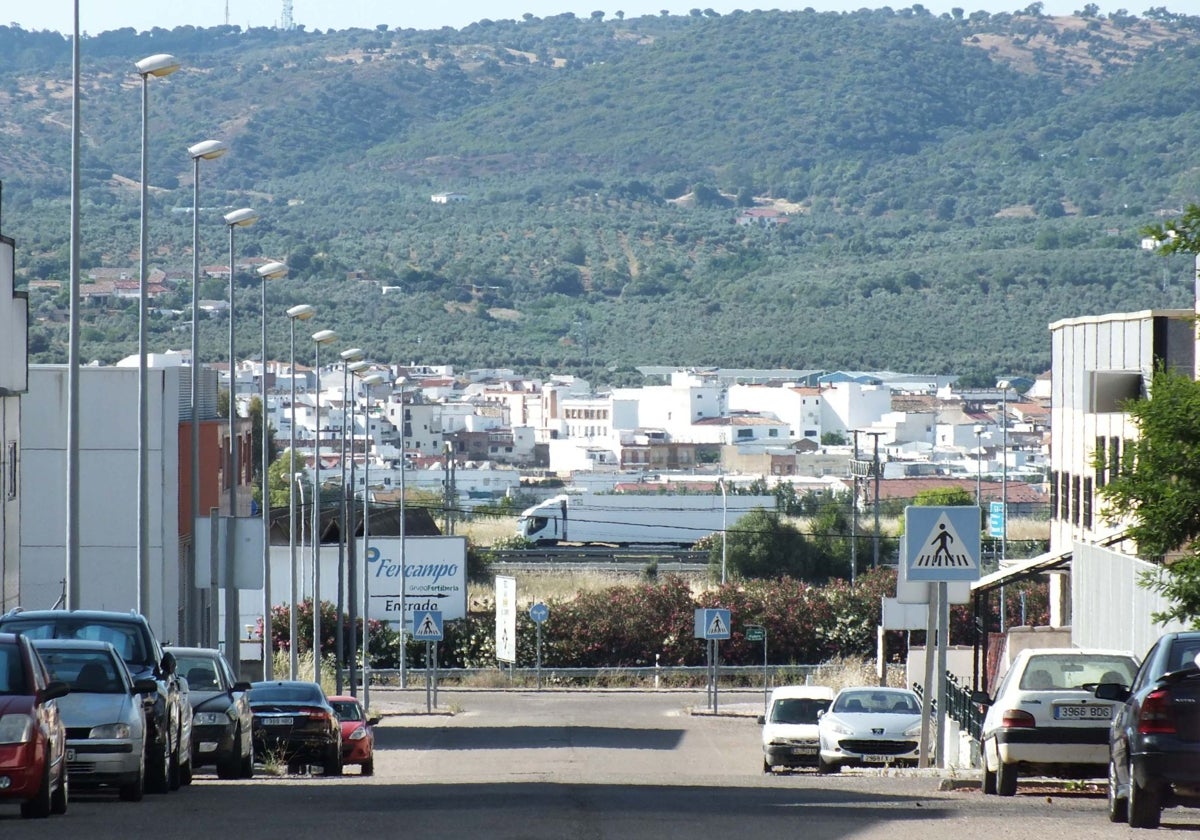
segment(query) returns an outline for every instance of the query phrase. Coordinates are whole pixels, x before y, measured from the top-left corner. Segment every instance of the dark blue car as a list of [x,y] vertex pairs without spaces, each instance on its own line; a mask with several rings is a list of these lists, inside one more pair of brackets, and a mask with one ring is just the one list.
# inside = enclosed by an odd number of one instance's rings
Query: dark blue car
[[1126,822],[1136,828],[1158,828],[1163,808],[1181,805],[1200,807],[1200,665],[1196,664],[1200,649],[1200,631],[1165,633],[1148,652],[1130,687],[1105,682],[1094,689],[1097,698],[1120,701],[1111,725],[1108,795],[1110,821]]

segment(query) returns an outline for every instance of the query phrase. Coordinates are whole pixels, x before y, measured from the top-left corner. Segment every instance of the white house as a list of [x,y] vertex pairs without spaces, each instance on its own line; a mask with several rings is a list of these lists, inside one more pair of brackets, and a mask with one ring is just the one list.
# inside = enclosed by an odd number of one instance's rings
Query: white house
[[813,387],[754,385],[733,384],[729,387],[727,395],[728,407],[730,411],[744,410],[771,414],[788,423],[790,437],[820,441],[822,431],[821,422],[823,397],[820,389]]
[[845,434],[852,430],[871,427],[891,410],[891,391],[884,385],[866,385],[853,381],[840,381],[822,389],[821,426],[823,432],[838,432]]
[[16,605],[20,597],[21,541],[20,512],[24,487],[22,475],[37,476],[23,471],[23,440],[21,434],[22,395],[28,388],[28,356],[27,345],[28,293],[14,290],[14,268],[15,242],[8,237],[0,236],[0,447],[0,524],[0,613]]

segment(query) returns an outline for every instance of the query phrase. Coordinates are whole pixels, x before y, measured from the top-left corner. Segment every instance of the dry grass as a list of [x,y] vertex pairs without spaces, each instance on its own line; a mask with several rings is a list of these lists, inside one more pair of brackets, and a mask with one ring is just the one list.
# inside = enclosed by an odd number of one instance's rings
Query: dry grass
[[[320,684],[327,695],[333,695],[336,690],[336,673],[333,658],[322,658]],[[295,679],[303,681],[313,681],[314,669],[313,655],[311,651],[303,651],[298,656],[298,670]],[[288,679],[290,672],[290,654],[284,650],[279,650],[274,652],[273,663],[274,673],[278,679]]]

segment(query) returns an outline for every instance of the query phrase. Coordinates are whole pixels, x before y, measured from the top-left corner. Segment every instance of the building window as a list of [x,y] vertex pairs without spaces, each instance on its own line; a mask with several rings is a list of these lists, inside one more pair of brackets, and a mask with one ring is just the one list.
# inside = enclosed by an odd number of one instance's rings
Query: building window
[[1070,519],[1071,523],[1077,526],[1081,524],[1081,506],[1080,502],[1081,490],[1081,482],[1079,476],[1071,476],[1071,500]]
[[778,438],[778,429],[774,428],[770,428],[768,432],[768,436],[774,438]]
[[1059,484],[1060,476],[1057,471],[1051,471],[1049,484],[1050,494],[1050,509],[1052,519],[1058,520],[1061,519],[1059,504],[1060,500]]
[[6,448],[6,456],[4,464],[4,486],[7,499],[12,500],[17,497],[18,475],[18,462],[17,458],[18,450],[17,441],[8,441]]
[[1103,488],[1106,483],[1107,461],[1107,441],[1105,437],[1101,436],[1096,438],[1095,449],[1094,453],[1095,483],[1097,488]]
[[737,432],[737,438],[740,440],[747,439],[751,439],[753,436],[753,429],[739,429]]
[[1082,499],[1082,506],[1083,526],[1089,529],[1092,527],[1093,495],[1093,483],[1090,477],[1083,478]]

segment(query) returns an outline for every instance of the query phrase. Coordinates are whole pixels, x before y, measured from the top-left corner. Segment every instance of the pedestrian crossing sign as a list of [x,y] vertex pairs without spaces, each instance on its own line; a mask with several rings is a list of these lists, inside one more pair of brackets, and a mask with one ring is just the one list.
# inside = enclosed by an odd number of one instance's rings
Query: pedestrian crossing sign
[[947,582],[952,581],[974,581],[980,578],[980,557],[981,511],[977,506],[909,506],[905,511],[906,576],[909,581]]
[[431,642],[443,640],[443,622],[442,613],[437,610],[414,611],[414,626],[413,636],[414,640]]
[[731,639],[730,610],[717,608],[701,608],[695,610],[695,638],[712,639]]

